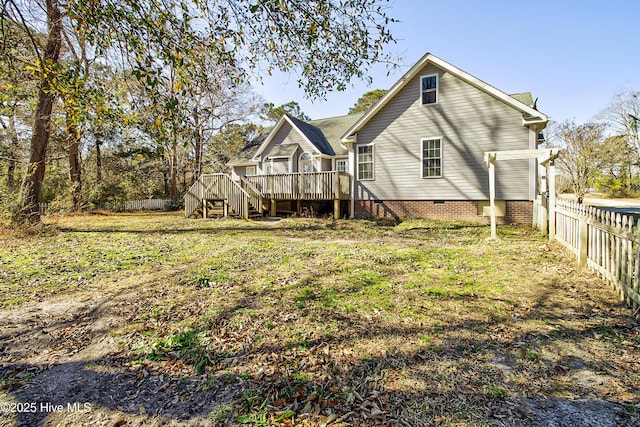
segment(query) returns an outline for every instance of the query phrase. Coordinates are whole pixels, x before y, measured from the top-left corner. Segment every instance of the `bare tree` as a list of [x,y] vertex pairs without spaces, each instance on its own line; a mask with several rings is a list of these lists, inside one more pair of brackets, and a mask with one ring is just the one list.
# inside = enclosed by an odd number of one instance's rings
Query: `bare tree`
[[639,132],[640,108],[640,91],[624,90],[615,94],[611,101],[610,105],[599,114],[598,119],[611,127],[615,134],[625,137],[629,145],[636,150],[636,154],[640,159],[640,136]]
[[564,148],[558,161],[560,166],[569,177],[575,194],[581,204],[588,189],[601,170],[607,166],[606,148],[604,144],[604,134],[605,126],[600,123],[587,123],[578,125],[568,120],[550,127],[549,138],[549,145],[553,147]]

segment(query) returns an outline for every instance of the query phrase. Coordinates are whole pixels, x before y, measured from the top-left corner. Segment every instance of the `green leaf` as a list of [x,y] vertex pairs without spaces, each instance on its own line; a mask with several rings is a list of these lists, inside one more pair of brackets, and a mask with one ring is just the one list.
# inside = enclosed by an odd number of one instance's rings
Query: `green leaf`
[[241,415],[237,417],[236,416],[236,421],[242,424],[254,424],[258,421],[253,417],[248,415]]
[[285,411],[282,415],[274,420],[275,421],[281,421],[292,417],[296,414],[294,413],[296,412],[288,410],[290,411]]

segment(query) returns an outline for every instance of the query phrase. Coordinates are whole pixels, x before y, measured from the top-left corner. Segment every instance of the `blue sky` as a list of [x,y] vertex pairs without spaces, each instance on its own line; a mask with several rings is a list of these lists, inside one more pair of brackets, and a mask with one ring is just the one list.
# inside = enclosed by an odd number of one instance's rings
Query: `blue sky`
[[575,0],[502,1],[494,0],[395,0],[389,10],[389,15],[401,21],[390,26],[397,43],[388,46],[386,51],[402,56],[402,66],[388,77],[385,65],[374,67],[370,73],[373,80],[371,87],[357,80],[347,91],[330,93],[325,100],[309,101],[297,86],[296,77],[279,74],[264,78],[263,85],[255,85],[255,90],[269,102],[279,105],[293,100],[298,102],[305,113],[314,119],[346,114],[348,110],[363,93],[375,88],[388,89],[425,53],[429,52],[508,93],[529,91],[538,99],[538,109],[555,120],[574,119],[578,124],[588,121],[609,104],[614,94],[626,88],[640,91],[640,0],[579,1]]

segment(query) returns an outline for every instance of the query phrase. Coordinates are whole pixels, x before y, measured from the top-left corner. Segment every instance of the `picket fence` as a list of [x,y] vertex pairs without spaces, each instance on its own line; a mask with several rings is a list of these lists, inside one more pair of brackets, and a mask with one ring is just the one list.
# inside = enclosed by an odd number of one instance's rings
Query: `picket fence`
[[613,286],[632,309],[635,316],[640,310],[640,220],[636,220],[632,215],[628,216],[601,210],[596,207],[589,207],[577,203],[559,200],[556,204],[556,215],[555,238],[577,257],[578,263],[585,264]]
[[[167,199],[143,199],[139,200],[134,200],[106,203],[102,206],[96,206],[98,207],[113,211],[129,211],[152,210],[166,210],[171,200]],[[50,203],[40,203],[40,214],[44,215],[48,213],[50,207]]]
[[124,202],[123,210],[127,211],[148,210],[165,210],[170,202],[170,200],[164,199],[144,199],[140,200],[133,200]]

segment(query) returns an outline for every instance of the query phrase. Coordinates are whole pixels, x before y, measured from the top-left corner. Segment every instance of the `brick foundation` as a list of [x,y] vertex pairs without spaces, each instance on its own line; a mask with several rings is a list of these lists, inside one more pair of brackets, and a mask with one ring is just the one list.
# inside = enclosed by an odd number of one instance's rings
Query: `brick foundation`
[[[382,201],[364,200],[356,200],[354,217],[359,218],[425,218],[443,220],[459,220],[488,223],[491,218],[478,215],[478,201],[428,201],[386,200]],[[503,224],[509,224],[513,223],[531,225],[532,219],[533,201],[506,201],[506,209],[505,216],[497,217],[497,222]]]

